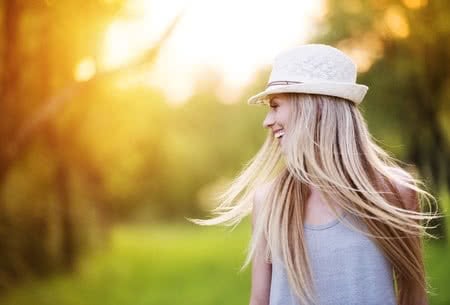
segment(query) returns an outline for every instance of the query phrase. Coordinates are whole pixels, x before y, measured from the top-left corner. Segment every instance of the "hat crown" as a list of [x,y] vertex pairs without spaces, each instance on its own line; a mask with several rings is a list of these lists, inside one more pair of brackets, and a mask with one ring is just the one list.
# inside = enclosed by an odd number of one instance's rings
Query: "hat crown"
[[248,103],[253,104],[268,103],[270,95],[282,93],[299,93],[332,96],[342,98],[357,104],[361,103],[368,89],[366,85],[356,83],[357,73],[357,69],[356,65],[350,57],[341,51],[333,47],[322,44],[306,44],[288,50],[281,53],[275,57],[267,86],[265,90],[249,98]]
[[277,81],[317,82],[336,82],[355,83],[357,75],[356,65],[351,58],[341,51],[331,46],[320,44],[307,44],[291,49],[280,54],[275,58],[272,66],[272,70],[269,79],[269,83]]

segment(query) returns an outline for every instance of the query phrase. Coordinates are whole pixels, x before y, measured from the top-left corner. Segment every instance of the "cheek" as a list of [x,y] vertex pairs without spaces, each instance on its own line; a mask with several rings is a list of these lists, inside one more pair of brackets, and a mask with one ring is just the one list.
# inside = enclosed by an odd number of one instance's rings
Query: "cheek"
[[280,124],[281,122],[285,127],[287,123],[288,122],[290,113],[289,112],[287,109],[284,109],[283,112],[282,111],[279,115]]

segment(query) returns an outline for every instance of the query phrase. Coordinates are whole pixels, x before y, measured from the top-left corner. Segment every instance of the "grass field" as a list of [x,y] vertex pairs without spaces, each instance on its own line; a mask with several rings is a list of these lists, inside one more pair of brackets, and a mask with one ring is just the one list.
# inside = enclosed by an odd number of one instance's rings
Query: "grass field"
[[[179,225],[175,226],[161,225],[150,227],[119,227],[114,230],[110,247],[83,260],[77,273],[69,275],[62,275],[46,280],[28,283],[10,292],[0,300],[0,305],[172,305],[215,305],[248,304],[250,292],[250,267],[239,274],[239,269],[245,257],[245,250],[250,234],[249,224],[245,222],[232,232],[223,227],[217,228],[195,227],[191,225]],[[430,298],[430,304],[437,305],[450,304],[450,267],[449,252],[446,248],[426,243],[426,264],[431,283],[438,295]]]

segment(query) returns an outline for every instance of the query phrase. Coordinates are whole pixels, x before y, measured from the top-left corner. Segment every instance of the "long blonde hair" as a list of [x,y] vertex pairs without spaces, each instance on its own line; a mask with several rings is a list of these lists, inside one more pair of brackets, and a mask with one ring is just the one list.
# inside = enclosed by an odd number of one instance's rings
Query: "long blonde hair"
[[[440,216],[435,212],[423,212],[426,202],[429,211],[433,211],[432,202],[437,200],[425,189],[424,183],[400,167],[397,161],[376,144],[368,131],[367,125],[358,108],[351,102],[337,97],[291,93],[286,95],[292,108],[284,138],[285,148],[284,153],[270,130],[262,147],[224,192],[218,195],[219,206],[212,211],[215,217],[207,220],[188,219],[197,224],[204,225],[226,224],[235,226],[253,210],[254,190],[264,184],[271,186],[254,227],[246,258],[241,270],[248,266],[254,257],[261,240],[266,239],[265,260],[270,263],[274,256],[279,257],[285,265],[288,279],[294,293],[302,303],[317,304],[303,231],[304,207],[310,193],[310,186],[318,187],[327,205],[339,217],[336,208],[328,202],[338,205],[346,212],[359,217],[368,230],[361,230],[349,223],[345,223],[373,240],[392,264],[399,305],[411,304],[417,296],[425,296],[430,292],[424,268],[422,236],[435,237],[427,232],[429,221]],[[398,191],[398,186],[408,189],[414,196],[410,198],[418,207],[412,211]]]

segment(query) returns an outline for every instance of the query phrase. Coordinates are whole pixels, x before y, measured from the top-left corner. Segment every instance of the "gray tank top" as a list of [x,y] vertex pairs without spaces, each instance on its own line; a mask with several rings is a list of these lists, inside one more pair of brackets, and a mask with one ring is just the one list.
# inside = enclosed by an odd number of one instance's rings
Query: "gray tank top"
[[[341,223],[339,219],[335,219],[330,223],[319,225],[304,225],[307,248],[310,260],[313,279],[317,292],[318,304],[323,305],[395,305],[396,301],[393,281],[392,266],[373,241],[361,233]],[[289,285],[284,267],[280,260],[274,257],[272,263],[272,275],[270,293],[270,305],[309,305],[299,303],[295,300],[294,295]],[[355,221],[356,217],[344,212],[344,218],[357,225],[362,223]],[[357,226],[364,230],[365,226]]]

